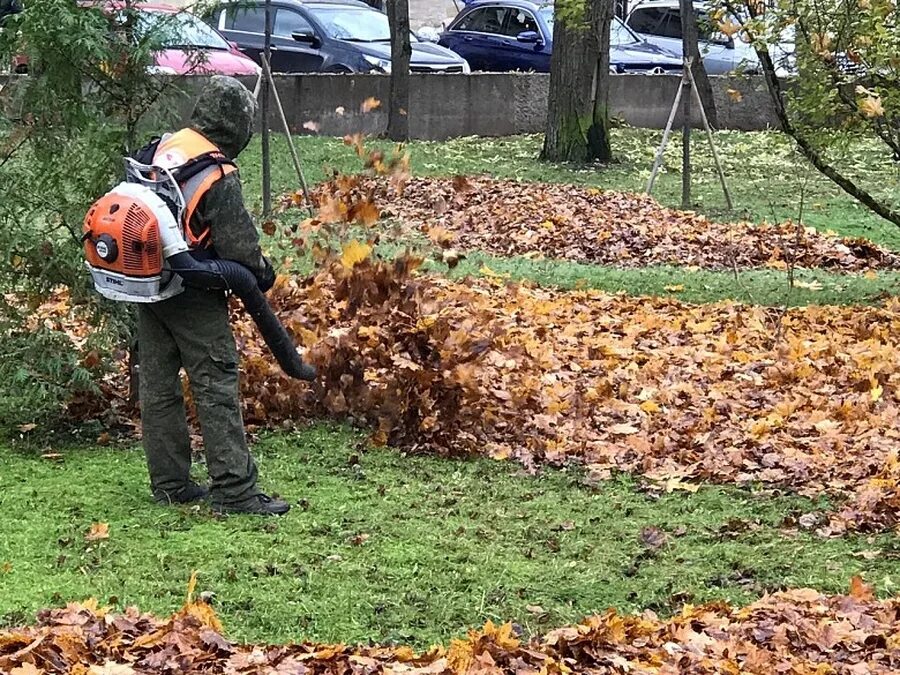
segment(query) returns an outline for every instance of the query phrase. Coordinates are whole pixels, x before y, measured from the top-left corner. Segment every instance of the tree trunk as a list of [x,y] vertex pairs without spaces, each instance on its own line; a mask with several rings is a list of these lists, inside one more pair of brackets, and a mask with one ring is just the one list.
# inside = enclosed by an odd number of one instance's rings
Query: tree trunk
[[551,76],[545,139],[541,157],[546,160],[583,162],[593,158],[608,161],[612,156],[609,142],[608,117],[609,27],[612,17],[614,0],[585,0],[580,21],[560,16],[558,10],[554,25],[553,52],[551,58]]
[[709,122],[710,126],[717,128],[717,114],[712,87],[699,50],[697,19],[692,0],[680,0],[680,13],[684,56],[693,59],[691,71]]
[[609,90],[610,32],[616,0],[592,0],[591,5],[591,20],[593,31],[598,36],[598,52],[595,59],[595,72],[592,90],[593,100],[592,123],[588,131],[588,152],[589,158],[608,163],[613,159],[609,127],[609,108],[608,104]]
[[409,7],[408,0],[387,0],[387,13],[390,27],[391,47],[391,69],[388,132],[389,138],[396,141],[406,141],[409,137],[408,113],[410,96],[410,76],[409,72],[411,53]]

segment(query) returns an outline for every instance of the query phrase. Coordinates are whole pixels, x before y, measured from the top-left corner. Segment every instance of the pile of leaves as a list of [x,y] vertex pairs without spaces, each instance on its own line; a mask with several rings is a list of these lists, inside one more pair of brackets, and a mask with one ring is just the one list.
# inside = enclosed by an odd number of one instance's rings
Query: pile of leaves
[[[395,218],[437,239],[453,238],[455,246],[463,250],[480,250],[502,256],[536,256],[627,267],[667,264],[716,269],[736,269],[766,267],[782,269],[789,265],[844,272],[900,267],[899,256],[864,239],[844,239],[789,222],[777,224],[717,223],[695,213],[665,208],[649,196],[584,188],[566,184],[545,184],[498,180],[487,177],[419,178],[406,181],[400,190],[395,182],[376,177],[360,181],[357,190],[380,204],[382,216]],[[326,184],[317,189],[326,194],[333,192],[333,186]]]
[[848,596],[826,596],[807,588],[772,594],[745,608],[732,608],[723,603],[684,607],[680,614],[664,621],[648,610],[640,615],[620,615],[612,609],[529,641],[522,640],[513,624],[495,625],[491,622],[461,638],[418,654],[408,647],[326,645],[309,643],[276,646],[235,644],[222,636],[222,626],[211,608],[202,602],[189,602],[169,620],[161,620],[132,608],[114,615],[91,601],[41,613],[38,626],[0,632],[0,670],[11,675],[129,675],[146,674],[397,675],[563,675],[569,673],[615,674],[736,673],[767,675],[774,673],[855,675],[897,673],[900,665],[900,597],[878,602],[867,585],[855,578]]
[[[325,417],[348,420],[372,430],[372,441],[415,452],[512,458],[531,468],[574,461],[586,465],[591,480],[602,480],[622,471],[640,475],[669,490],[696,489],[697,482],[780,485],[808,496],[831,495],[850,500],[835,521],[821,527],[828,534],[853,529],[877,531],[900,526],[900,471],[895,450],[900,446],[900,356],[894,339],[900,329],[900,300],[879,307],[813,307],[782,310],[727,303],[693,306],[671,299],[630,298],[593,291],[555,291],[512,284],[485,268],[486,277],[461,283],[415,271],[421,260],[405,255],[386,261],[373,256],[370,245],[353,241],[309,278],[280,277],[269,295],[274,308],[321,374],[313,386],[283,376],[250,318],[234,303],[233,326],[241,355],[244,416],[251,428],[278,428]],[[72,401],[72,417],[127,417],[125,361],[118,375],[105,375],[95,396]],[[88,330],[71,312],[54,320],[59,328],[80,336]],[[99,360],[96,354],[86,354],[85,362]]]
[[[810,307],[785,311],[730,303],[694,306],[667,299],[630,298],[589,291],[561,292],[510,284],[494,276],[464,284],[415,273],[417,260],[404,255],[391,262],[368,257],[367,246],[355,242],[308,280],[281,278],[271,293],[272,303],[320,369],[321,379],[313,389],[280,375],[248,319],[234,315],[245,363],[244,392],[248,422],[268,426],[324,414],[356,420],[374,428],[375,443],[450,455],[483,453],[495,458],[514,458],[528,466],[573,461],[584,463],[598,480],[618,471],[640,474],[676,490],[697,481],[788,486],[804,495],[846,495],[860,490],[896,501],[899,474],[893,452],[900,446],[900,357],[893,339],[900,327],[900,303],[893,301],[881,308]],[[874,529],[897,526],[899,512],[884,505],[882,510],[861,509],[855,524]]]

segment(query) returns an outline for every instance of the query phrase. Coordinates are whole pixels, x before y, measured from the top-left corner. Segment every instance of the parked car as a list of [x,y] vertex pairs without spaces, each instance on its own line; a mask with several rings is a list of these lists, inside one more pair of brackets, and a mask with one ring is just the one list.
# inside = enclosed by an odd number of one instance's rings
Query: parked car
[[[163,48],[154,54],[154,64],[150,68],[155,73],[167,75],[208,75],[215,74],[235,76],[260,74],[260,67],[231,44],[219,33],[193,14],[168,4],[140,4],[137,31],[156,31]],[[124,7],[123,2],[79,2],[84,7],[99,6],[113,15]],[[28,58],[21,54],[15,58],[16,72],[25,73],[28,67]]]
[[[707,4],[698,2],[693,4],[697,18],[700,51],[707,73],[712,75],[729,73],[738,70],[748,73],[755,73],[759,71],[759,62],[753,47],[734,36],[722,32],[711,17]],[[633,5],[626,21],[627,25],[650,42],[681,56],[682,52],[682,36],[679,0],[645,0]]]
[[163,74],[182,75],[201,75],[216,74],[236,76],[259,74],[260,67],[240,51],[236,45],[230,43],[217,31],[208,25],[199,17],[186,11],[165,5],[144,4],[140,6],[141,30],[158,31],[163,40],[164,49],[155,54],[156,71]]
[[[553,5],[533,2],[529,0],[476,0],[467,4],[441,35],[439,43],[464,57],[475,71],[524,71],[549,72],[553,41]],[[645,41],[624,25],[618,18],[614,18],[611,26],[610,43],[610,69],[619,73],[651,72],[656,73],[674,72],[681,70],[681,60],[675,54]]]
[[[271,44],[272,71],[285,73],[300,72],[391,72],[390,33],[386,15],[357,0],[316,0],[301,2],[297,0],[273,0],[272,7],[273,20]],[[228,38],[235,41],[243,52],[258,62],[264,47],[265,12],[263,0],[240,0],[219,5],[206,19]],[[431,43],[421,42],[411,35],[412,51],[410,68],[412,72],[468,73],[469,65],[462,57],[443,47]]]

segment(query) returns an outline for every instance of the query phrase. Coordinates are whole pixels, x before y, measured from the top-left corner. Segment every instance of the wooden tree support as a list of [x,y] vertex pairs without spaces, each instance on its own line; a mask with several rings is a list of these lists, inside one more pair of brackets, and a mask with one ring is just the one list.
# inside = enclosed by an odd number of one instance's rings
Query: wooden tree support
[[269,61],[263,57],[261,60],[264,75],[267,81],[269,88],[273,95],[281,120],[294,166],[301,184],[308,211],[311,217],[313,216],[313,207],[307,182],[293,140],[292,135],[284,110],[272,73]]
[[733,210],[733,205],[715,144],[711,128],[706,115],[705,109],[691,71],[692,58],[684,58],[682,78],[665,127],[661,143],[657,151],[646,190],[647,195],[651,194],[663,160],[664,153],[669,141],[675,117],[681,101],[684,90],[688,89],[698,107],[721,185],[728,210]]

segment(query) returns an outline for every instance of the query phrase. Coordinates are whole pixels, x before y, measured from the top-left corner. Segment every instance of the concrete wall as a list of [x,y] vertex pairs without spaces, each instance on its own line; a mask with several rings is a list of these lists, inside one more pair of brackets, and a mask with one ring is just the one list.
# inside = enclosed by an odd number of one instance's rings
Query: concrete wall
[[[467,135],[496,136],[543,132],[546,118],[549,76],[545,74],[477,74],[469,75],[411,75],[410,134],[416,138],[436,140]],[[360,112],[360,104],[370,96],[387,103],[389,90],[389,77],[380,75],[307,75],[277,77],[277,84],[291,129],[304,134],[303,123],[310,121],[319,125],[319,134],[340,135],[357,132],[376,134],[386,131],[387,112],[383,107],[366,114]],[[681,79],[676,76],[621,75],[611,77],[610,105],[612,115],[633,126],[662,129],[665,125]],[[762,78],[713,77],[720,129],[758,130],[776,127],[777,122],[769,95]],[[269,128],[280,129],[280,121],[273,110]],[[693,105],[693,126],[700,126],[699,110]],[[681,124],[680,112],[675,122]]]
[[[414,138],[435,140],[468,135],[497,136],[543,132],[546,117],[549,76],[545,74],[496,74],[479,73],[471,75],[411,75],[410,132]],[[290,128],[298,134],[314,133],[303,127],[308,121],[318,125],[318,134],[336,136],[354,133],[379,134],[386,130],[389,77],[382,75],[301,75],[275,77]],[[612,115],[633,126],[662,129],[665,124],[681,78],[675,76],[622,75],[610,77],[610,102]],[[778,127],[769,95],[762,78],[713,77],[720,129],[758,130]],[[158,103],[158,109],[167,116],[159,121],[159,126],[173,126],[186,118],[204,78],[190,78],[180,85],[181,91]],[[0,93],[0,108],[15,116],[15,84]],[[362,113],[359,106],[368,98],[378,99],[384,105],[372,112]],[[272,130],[281,130],[281,122],[274,105],[269,123]],[[700,124],[697,106],[693,106],[695,127]],[[252,89],[256,78],[249,78],[245,83]],[[680,113],[675,122],[680,125]]]

